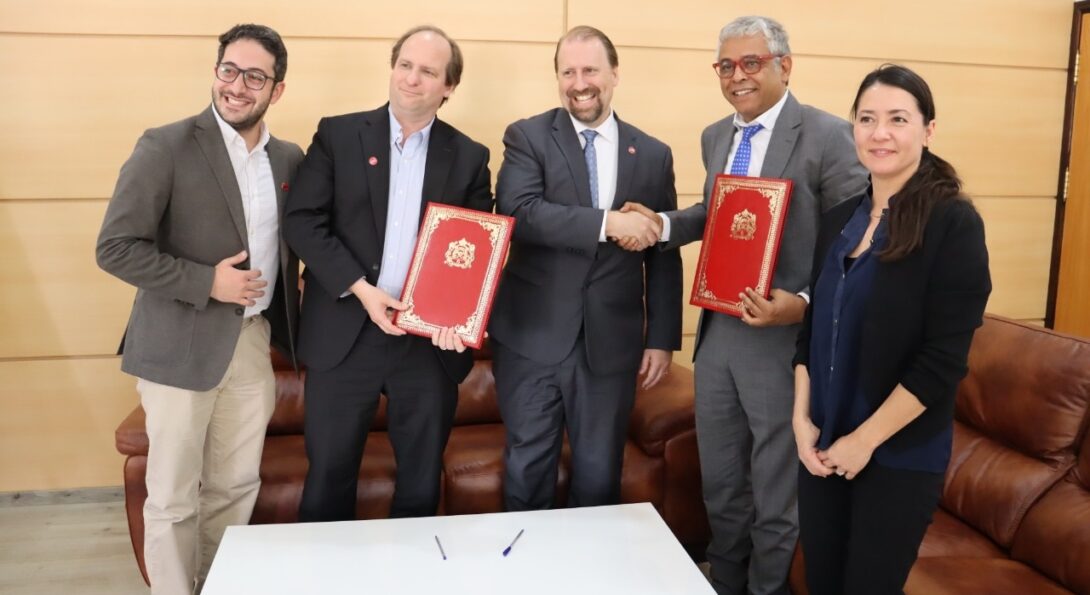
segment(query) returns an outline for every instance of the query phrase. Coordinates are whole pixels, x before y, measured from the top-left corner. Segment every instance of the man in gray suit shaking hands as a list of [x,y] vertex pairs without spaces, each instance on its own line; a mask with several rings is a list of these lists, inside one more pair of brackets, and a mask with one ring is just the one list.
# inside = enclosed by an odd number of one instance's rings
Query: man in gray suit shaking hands
[[797,332],[807,303],[808,282],[821,212],[864,191],[868,176],[856,158],[850,125],[842,119],[798,102],[787,88],[793,65],[787,35],[781,24],[766,17],[740,17],[721,29],[714,68],[723,94],[736,112],[704,129],[700,142],[706,173],[704,202],[679,211],[662,213],[664,248],[674,248],[702,238],[711,188],[718,173],[792,179],[794,184],[769,300],[747,291],[742,319],[711,311],[703,311],[695,347],[696,425],[705,502],[713,539],[707,551],[713,585],[719,593],[786,593],[786,576],[797,538],[796,477],[798,464],[792,428],[793,376],[791,365]]
[[[511,124],[504,135],[504,159],[497,182],[497,211],[517,218],[509,259],[499,287],[490,324],[498,401],[506,429],[504,496],[507,510],[551,508],[565,429],[571,446],[570,506],[611,504],[620,500],[620,473],[627,427],[639,373],[649,388],[666,374],[672,351],[680,347],[681,265],[679,253],[650,248],[658,238],[658,221],[615,209],[627,201],[638,201],[654,211],[677,208],[670,148],[619,118],[611,107],[612,91],[619,81],[617,52],[600,30],[585,26],[572,29],[559,40],[554,60],[561,107]],[[624,237],[648,249],[625,252],[606,237]]]
[[266,426],[274,408],[275,384],[269,354],[270,340],[294,361],[293,339],[298,309],[298,262],[280,238],[279,224],[289,183],[303,155],[298,146],[272,138],[262,120],[266,109],[282,97],[288,56],[280,35],[266,26],[239,25],[220,36],[210,107],[194,117],[145,132],[122,169],[99,235],[96,253],[99,267],[138,288],[122,347],[122,370],[137,377],[149,441],[144,549],[153,594],[189,594],[201,587],[226,526],[248,523],[260,484],[259,468]]

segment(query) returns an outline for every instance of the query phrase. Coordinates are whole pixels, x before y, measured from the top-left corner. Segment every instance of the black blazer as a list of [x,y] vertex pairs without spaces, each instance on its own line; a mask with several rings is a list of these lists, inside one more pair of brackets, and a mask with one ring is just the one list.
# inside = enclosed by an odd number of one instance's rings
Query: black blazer
[[[323,118],[296,176],[288,198],[284,222],[284,236],[306,266],[303,276],[305,283],[299,327],[299,356],[308,367],[327,371],[345,358],[365,324],[372,324],[358,299],[352,295],[340,297],[360,277],[375,285],[380,275],[388,204],[390,144],[389,109],[385,106],[373,111]],[[431,201],[491,212],[492,200],[488,149],[437,118],[431,129],[423,184],[421,218],[424,213],[423,204]],[[472,366],[472,356],[469,350],[462,354],[436,349],[454,382],[462,381]]]
[[[922,246],[903,259],[889,263],[879,261],[865,316],[861,340],[860,387],[876,409],[900,383],[926,406],[926,411],[884,443],[893,450],[920,443],[952,423],[957,385],[968,371],[967,357],[974,330],[980,326],[991,287],[983,222],[969,200],[944,200],[934,207],[925,230]],[[829,249],[862,200],[861,196],[836,206],[824,216],[819,233],[810,287],[814,287]],[[794,364],[808,365],[810,352],[812,304],[807,310],[798,339]]]
[[[680,346],[682,266],[679,252],[650,249],[640,252],[626,252],[612,242],[598,242],[604,211],[593,207],[584,155],[569,114],[561,108],[510,124],[504,136],[505,153],[497,184],[497,212],[517,218],[508,262],[499,286],[489,330],[499,343],[541,364],[557,364],[569,353],[583,329],[589,366],[595,373],[608,374],[637,369],[645,347],[676,351]],[[639,202],[658,212],[677,209],[671,150],[666,145],[618,118],[618,165],[614,210],[627,201]]]

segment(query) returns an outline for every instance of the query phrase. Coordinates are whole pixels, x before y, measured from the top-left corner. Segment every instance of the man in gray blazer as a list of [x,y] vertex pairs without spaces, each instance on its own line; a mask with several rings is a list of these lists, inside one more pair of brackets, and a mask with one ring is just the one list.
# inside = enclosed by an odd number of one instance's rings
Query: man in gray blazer
[[623,450],[639,372],[644,374],[644,386],[654,386],[668,370],[672,351],[680,347],[681,265],[679,252],[653,249],[626,253],[606,237],[626,237],[648,249],[658,238],[658,223],[635,213],[621,213],[612,206],[635,200],[656,211],[677,208],[670,148],[616,117],[609,104],[618,78],[616,49],[602,31],[589,27],[575,27],[559,40],[554,61],[562,107],[509,125],[504,137],[505,153],[497,184],[497,211],[516,218],[510,256],[496,298],[490,326],[498,400],[506,431],[504,495],[508,511],[552,507],[564,430],[571,445],[570,507],[618,503]]
[[267,27],[249,24],[236,26],[220,36],[211,106],[196,116],[145,132],[122,169],[98,238],[96,257],[101,268],[138,288],[122,347],[122,370],[137,377],[149,441],[144,545],[146,566],[153,594],[188,594],[200,589],[226,525],[248,523],[260,484],[258,473],[266,426],[274,408],[275,386],[269,351],[270,341],[294,361],[294,333],[298,310],[298,262],[280,238],[279,223],[290,181],[303,156],[299,146],[272,138],[262,120],[266,109],[284,94],[287,53],[279,34]]
[[790,179],[794,184],[769,300],[749,291],[743,301],[746,311],[741,319],[709,310],[702,312],[695,346],[696,425],[705,503],[713,536],[707,552],[717,593],[746,593],[778,593],[786,593],[786,576],[797,538],[796,483],[797,456],[791,425],[794,380],[791,365],[796,336],[808,300],[808,282],[821,213],[838,203],[866,190],[868,176],[857,159],[848,122],[799,102],[786,90],[793,65],[786,33],[779,23],[766,17],[741,17],[722,28],[715,67],[723,94],[737,112],[705,128],[700,141],[706,174],[704,203],[662,214],[664,248],[674,248],[702,238],[713,179],[720,173]]

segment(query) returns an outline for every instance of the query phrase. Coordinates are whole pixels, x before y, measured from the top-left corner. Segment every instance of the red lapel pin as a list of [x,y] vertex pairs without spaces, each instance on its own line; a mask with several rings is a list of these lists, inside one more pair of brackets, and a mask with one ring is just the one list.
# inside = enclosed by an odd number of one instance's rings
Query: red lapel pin
[[371,156],[370,158],[369,156],[368,162],[371,166],[375,166],[378,164],[378,160],[375,156]]
[[283,182],[281,185],[281,190],[287,193],[290,189],[288,182]]
[[635,155],[636,153],[636,149],[634,146],[630,146],[627,148],[627,152],[631,155]]

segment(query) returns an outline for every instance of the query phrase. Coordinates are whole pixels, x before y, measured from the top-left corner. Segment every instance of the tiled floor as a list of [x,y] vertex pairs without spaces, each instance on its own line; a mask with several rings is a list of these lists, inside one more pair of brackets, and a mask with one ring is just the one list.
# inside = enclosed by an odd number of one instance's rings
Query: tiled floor
[[123,493],[119,487],[65,492],[0,494],[0,595],[145,595],[149,592],[136,565],[125,519]]

